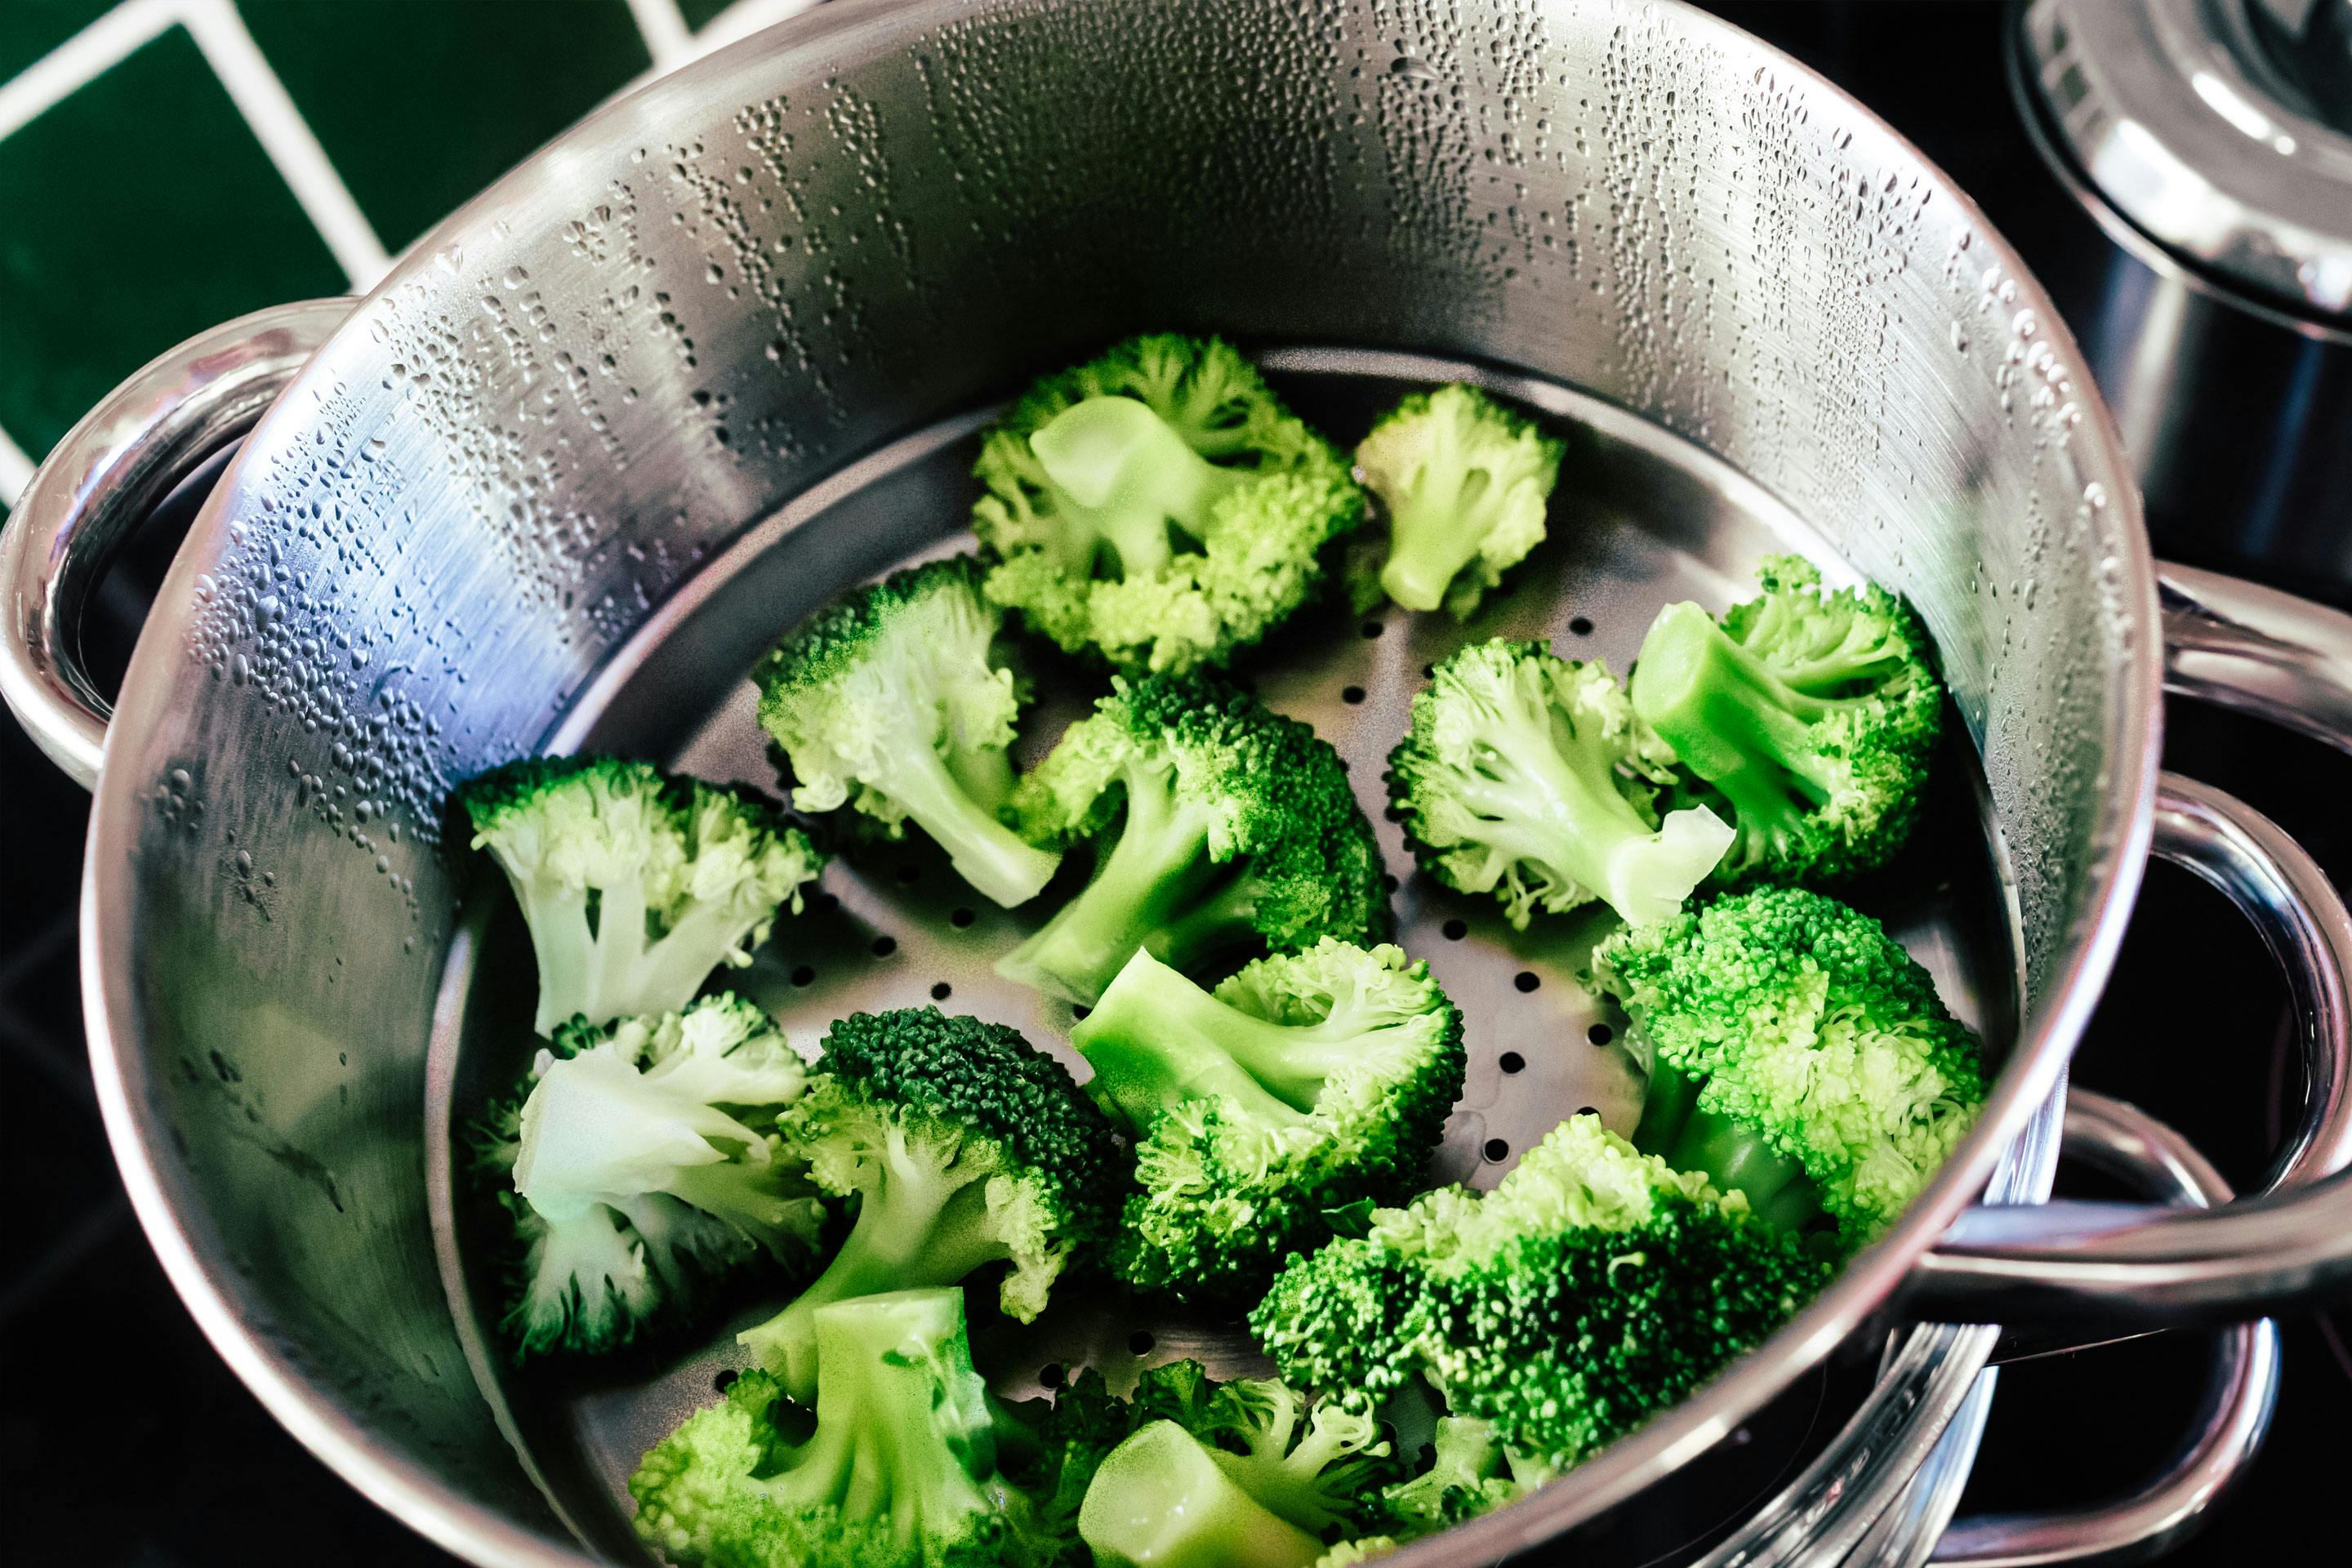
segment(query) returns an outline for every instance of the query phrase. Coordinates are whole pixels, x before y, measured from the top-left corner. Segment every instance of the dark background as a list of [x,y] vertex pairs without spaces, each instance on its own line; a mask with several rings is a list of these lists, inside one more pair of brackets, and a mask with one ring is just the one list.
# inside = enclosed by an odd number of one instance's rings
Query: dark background
[[[134,1565],[239,1564],[299,1555],[362,1567],[448,1563],[299,1450],[209,1350],[165,1282],[132,1217],[105,1147],[81,1041],[73,911],[87,801],[44,763],[11,721],[0,724],[0,1157],[17,1215],[0,1282],[0,1455],[11,1562]],[[2251,1182],[2275,1140],[2285,1036],[2284,994],[2261,945],[2217,896],[2170,868],[2157,867],[2078,1064],[2078,1081],[2129,1099],[2185,1129],[2234,1181]],[[2041,271],[2064,267],[2069,255],[2037,252],[2037,237],[2060,231],[2063,198],[2026,149],[2000,77],[2000,6],[1979,3],[1786,3],[1711,6],[1816,66],[1896,125],[1977,198]],[[2072,1506],[2122,1493],[2159,1462],[2193,1405],[2204,1351],[2192,1336],[2166,1336],[2007,1369],[1964,1511]],[[2335,1559],[2339,1500],[2319,1483],[2341,1466],[2352,1421],[2352,1363],[2328,1324],[2304,1319],[2286,1325],[2285,1385],[2268,1450],[2203,1534],[2168,1559],[2179,1566]],[[2273,816],[2340,876],[2352,872],[2352,841],[2341,804],[2352,795],[2352,763],[2321,748],[2175,703],[2168,715],[2167,764],[2240,794]],[[110,579],[92,615],[93,663],[118,667],[169,551],[153,539]],[[2194,540],[2168,544],[2193,560]]]

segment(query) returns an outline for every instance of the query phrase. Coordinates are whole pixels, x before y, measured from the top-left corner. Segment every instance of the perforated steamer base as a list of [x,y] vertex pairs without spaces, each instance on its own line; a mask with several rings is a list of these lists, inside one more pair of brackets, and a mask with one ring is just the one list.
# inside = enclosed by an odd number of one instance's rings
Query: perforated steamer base
[[[1561,654],[1626,668],[1658,607],[1688,597],[1717,608],[1749,592],[1753,563],[1776,550],[1804,552],[1838,581],[1854,575],[1777,500],[1700,448],[1612,405],[1552,383],[1408,354],[1301,348],[1259,356],[1281,394],[1343,447],[1405,390],[1451,379],[1472,380],[1540,411],[1571,440],[1544,544],[1469,625],[1386,606],[1360,618],[1336,604],[1307,612],[1235,670],[1274,708],[1307,721],[1343,755],[1395,879],[1396,940],[1430,967],[1465,1016],[1468,1080],[1429,1179],[1489,1187],[1560,1119],[1588,1107],[1629,1131],[1642,1083],[1622,1044],[1622,1017],[1576,982],[1607,914],[1541,920],[1516,933],[1492,900],[1463,898],[1416,874],[1397,826],[1385,819],[1382,771],[1427,666],[1465,642],[1498,636],[1548,638]],[[442,994],[428,1110],[437,1238],[450,1295],[485,1394],[556,1507],[589,1542],[624,1561],[643,1559],[627,1525],[626,1479],[640,1455],[744,1363],[732,1335],[782,1304],[749,1289],[730,1321],[698,1344],[658,1343],[592,1365],[509,1364],[498,1337],[497,1228],[466,1165],[468,1122],[517,1079],[532,1052],[528,942],[499,878],[479,877]],[[984,409],[909,436],[828,479],[710,561],[573,701],[550,748],[646,755],[702,776],[779,788],[745,671],[777,637],[839,589],[911,561],[967,549],[971,464]],[[1045,916],[1001,911],[962,884],[928,843],[844,847],[805,914],[782,919],[756,963],[728,981],[770,1008],[803,1048],[847,1013],[929,1004],[1010,1024],[1086,1075],[1066,1041],[1071,1010],[996,976],[991,964]],[[1896,931],[1998,1057],[2015,1029],[2020,949],[1966,745],[1950,744],[1919,839],[1899,867],[1851,895]],[[1794,1389],[1633,1512],[1579,1541],[1580,1559],[1633,1563],[1690,1554],[1777,1486],[1831,1435],[1868,1384],[1874,1344]],[[1047,1315],[1024,1327],[996,1315],[991,1286],[971,1291],[976,1356],[1001,1394],[1037,1395],[1080,1366],[1097,1365],[1118,1385],[1149,1362],[1196,1355],[1222,1376],[1265,1371],[1238,1325],[1126,1300],[1104,1281],[1066,1279]],[[1041,753],[1100,687],[1080,672],[1041,660],[1042,700],[1024,723],[1024,754]]]

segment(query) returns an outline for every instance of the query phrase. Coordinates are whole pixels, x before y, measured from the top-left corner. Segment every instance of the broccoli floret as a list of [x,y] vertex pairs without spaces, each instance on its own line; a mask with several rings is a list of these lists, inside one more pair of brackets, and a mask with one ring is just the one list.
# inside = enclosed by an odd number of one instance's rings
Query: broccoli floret
[[1927,640],[1916,619],[1896,597],[1878,586],[1823,593],[1817,570],[1800,557],[1768,559],[1759,574],[1764,592],[1716,621],[1694,603],[1675,604],[1663,610],[1643,642],[1630,685],[1633,708],[1703,784],[1698,796],[1724,804],[1738,837],[1717,871],[1723,880],[1811,881],[1848,876],[1884,865],[1906,840],[1917,814],[1941,721],[1942,689],[1927,662]]
[[782,1313],[740,1336],[782,1381],[792,1396],[804,1402],[817,1381],[814,1317],[827,1303],[894,1289],[956,1284],[986,1264],[1010,1262],[998,1296],[1004,1311],[1024,1322],[1035,1318],[1066,1263],[1108,1240],[1128,1173],[1111,1125],[1059,1066],[1009,1027],[926,1008],[845,1017],[834,1026],[805,1095],[787,1109],[780,1123],[785,1152],[807,1162],[813,1179],[828,1193],[859,1199],[855,1225],[826,1270]]
[[1557,479],[1565,443],[1543,434],[1532,420],[1471,386],[1454,384],[1409,396],[1377,424],[1355,449],[1360,479],[1382,503],[1390,522],[1389,555],[1379,580],[1390,597],[1410,610],[1431,611],[1444,605],[1458,618],[1467,618],[1488,591],[1546,536],[1546,505]]
[[1077,1527],[1101,1568],[1308,1568],[1325,1553],[1324,1542],[1259,1502],[1202,1441],[1171,1420],[1147,1424],[1103,1459],[1084,1498]]
[[1001,629],[1002,613],[982,596],[978,563],[961,556],[905,570],[833,602],[777,647],[757,668],[761,721],[786,754],[797,783],[793,804],[803,812],[827,812],[848,805],[896,838],[909,818],[946,850],[959,874],[990,900],[1010,908],[1032,899],[1052,877],[1059,858],[1012,834],[994,815],[1013,788],[1008,752],[1021,698],[1012,672],[992,661],[991,648]]
[[1450,1414],[1437,1420],[1429,1466],[1412,1479],[1383,1488],[1381,1500],[1392,1531],[1408,1540],[1429,1534],[1496,1509],[1532,1488],[1520,1479],[1525,1462],[1516,1468],[1487,1420]]
[[1865,1243],[1900,1214],[1973,1123],[1985,1092],[1977,1040],[1942,1005],[1928,973],[1873,919],[1817,892],[1768,888],[1716,899],[1694,912],[1612,936],[1593,952],[1595,984],[1622,1000],[1633,1021],[1632,1042],[1656,1068],[1637,1141],[1748,1194],[1757,1208],[1786,1223],[1800,1222],[1815,1201],[1835,1219],[1849,1242]]
[[1220,662],[1266,634],[1307,601],[1324,578],[1323,546],[1360,522],[1364,500],[1339,453],[1280,405],[1248,361],[1221,341],[1165,334],[1129,339],[1091,362],[1036,383],[986,437],[975,470],[986,491],[974,507],[974,530],[1000,561],[987,574],[986,593],[1068,652],[1096,654],[1115,667],[1177,670]]
[[1001,974],[1078,1004],[1090,1005],[1139,947],[1182,970],[1244,945],[1289,952],[1328,937],[1369,943],[1387,935],[1388,908],[1377,842],[1356,801],[1339,755],[1304,723],[1272,713],[1255,699],[1205,674],[1121,679],[1015,789],[1009,813],[1033,842],[1059,845],[1086,839],[1098,845],[1092,882],[996,967]]
[[509,880],[529,927],[540,976],[535,1028],[542,1037],[576,1014],[597,1025],[624,1016],[656,1015],[683,1008],[716,966],[750,964],[750,950],[765,940],[779,905],[801,908],[801,889],[818,875],[824,858],[764,800],[749,790],[670,776],[648,763],[608,757],[531,758],[496,768],[461,785],[457,795],[476,829],[472,847],[488,849]]
[[1660,919],[1677,909],[1732,842],[1732,829],[1703,805],[1658,816],[1652,803],[1659,786],[1673,780],[1673,756],[1637,721],[1622,688],[1601,663],[1561,660],[1540,642],[1497,639],[1465,647],[1442,663],[1412,703],[1411,730],[1390,757],[1390,794],[1423,865],[1444,884],[1467,893],[1494,892],[1514,925],[1523,929],[1536,909],[1558,914],[1599,899],[1631,923]]
[[1352,1568],[1356,1564],[1372,1561],[1391,1555],[1399,1549],[1401,1542],[1391,1536],[1376,1535],[1341,1542],[1329,1548],[1317,1562],[1313,1568]]
[[1137,1136],[1139,1190],[1129,1196],[1111,1264],[1129,1284],[1190,1300],[1227,1300],[1261,1291],[1284,1257],[1329,1238],[1328,1211],[1360,1201],[1400,1203],[1412,1192],[1464,1080],[1460,1016],[1420,964],[1391,945],[1367,950],[1328,938],[1304,952],[1259,959],[1209,993],[1139,949],[1070,1037],[1096,1068],[1088,1091]]
[[1286,1316],[1315,1294],[1289,1284],[1289,1273],[1315,1268],[1314,1258],[1294,1265],[1251,1316],[1251,1325],[1287,1380],[1304,1386],[1334,1368],[1367,1367],[1391,1387],[1418,1373],[1434,1384],[1454,1414],[1488,1420],[1503,1447],[1548,1471],[1568,1468],[1682,1398],[1778,1326],[1822,1283],[1828,1266],[1793,1236],[1751,1216],[1745,1200],[1635,1151],[1585,1114],[1559,1126],[1488,1195],[1449,1187],[1375,1216],[1368,1237],[1337,1244],[1357,1281],[1383,1271],[1393,1297],[1370,1343],[1339,1347],[1321,1341],[1346,1315]]
[[1103,1458],[1142,1426],[1155,1420],[1171,1420],[1189,1430],[1202,1430],[1215,1386],[1200,1362],[1185,1359],[1143,1369],[1129,1398],[1112,1394],[1100,1371],[1088,1366],[1061,1388],[1049,1405],[1041,1401],[1016,1409],[1031,1423],[1041,1458],[1028,1472],[1015,1477],[1037,1501],[1040,1522],[1061,1538],[1070,1568],[1086,1568],[1092,1557],[1076,1531],[1082,1500]]
[[602,1352],[626,1342],[654,1321],[676,1318],[711,1279],[762,1257],[796,1268],[813,1263],[824,1215],[819,1194],[769,1130],[778,1110],[803,1094],[806,1071],[765,1012],[744,999],[724,993],[696,1002],[681,1013],[560,1026],[553,1048],[540,1051],[520,1100],[496,1112],[481,1141],[485,1162],[499,1181],[521,1245],[516,1288],[504,1320],[519,1357],[554,1350]]
[[771,1414],[783,1391],[778,1380],[755,1369],[738,1377],[723,1405],[697,1413],[646,1454],[630,1482],[636,1531],[651,1548],[682,1568],[1024,1568],[1049,1560],[1053,1545],[1034,1525],[1026,1501],[998,1472],[988,1401],[970,1357],[961,1292],[950,1289],[909,1289],[835,1303],[814,1315],[815,1352],[824,1371],[812,1435],[802,1444],[785,1442]]
[[1393,1448],[1368,1401],[1357,1395],[1312,1400],[1279,1379],[1241,1379],[1216,1387],[1196,1433],[1213,1444],[1212,1458],[1256,1501],[1290,1523],[1322,1539],[1367,1528],[1379,1520],[1377,1500],[1381,1489],[1402,1468],[1390,1459]]

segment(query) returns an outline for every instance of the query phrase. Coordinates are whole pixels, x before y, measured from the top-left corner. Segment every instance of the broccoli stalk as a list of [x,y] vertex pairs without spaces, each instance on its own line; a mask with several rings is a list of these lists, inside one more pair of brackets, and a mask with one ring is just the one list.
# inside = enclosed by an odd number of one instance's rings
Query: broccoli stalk
[[1164,334],[1129,339],[1088,363],[1036,383],[986,437],[974,470],[984,489],[973,510],[973,529],[994,560],[985,591],[1066,652],[1095,657],[1116,668],[1180,670],[1223,662],[1287,619],[1323,582],[1325,545],[1360,523],[1364,500],[1339,454],[1281,405],[1248,361],[1220,341]]
[[1594,984],[1622,1002],[1632,1020],[1632,1044],[1654,1062],[1651,1093],[1635,1141],[1749,1196],[1760,1214],[1801,1225],[1817,1203],[1858,1246],[1893,1223],[1972,1124],[1986,1092],[1975,1037],[1945,1009],[1927,972],[1873,919],[1822,895],[1799,889],[1764,889],[1715,899],[1696,912],[1612,935],[1593,952]]
[[1390,945],[1369,950],[1328,939],[1303,953],[1259,959],[1209,993],[1139,950],[1071,1036],[1096,1070],[1088,1091],[1138,1136],[1138,1191],[1129,1198],[1111,1266],[1129,1284],[1189,1300],[1224,1300],[1262,1289],[1284,1256],[1329,1237],[1331,1211],[1362,1201],[1395,1202],[1411,1194],[1461,1087],[1465,1063],[1459,1016],[1422,965]]
[[656,1015],[683,1008],[716,966],[748,964],[782,903],[799,910],[803,886],[815,878],[824,861],[803,835],[753,793],[671,776],[645,763],[585,757],[530,759],[494,769],[463,784],[457,795],[475,828],[474,847],[487,847],[506,874],[529,927],[540,979],[534,1028],[543,1036],[575,1014],[596,1025],[625,1016]]
[[1390,792],[1424,866],[1447,885],[1466,892],[1494,892],[1515,926],[1524,928],[1535,909],[1559,913],[1599,899],[1631,923],[1658,920],[1676,910],[1732,842],[1733,831],[1703,805],[1656,817],[1650,802],[1656,784],[1671,777],[1671,757],[1638,725],[1621,689],[1601,664],[1563,661],[1541,643],[1496,640],[1465,647],[1441,665],[1413,703],[1412,729],[1391,756]]
[[1324,1553],[1323,1542],[1257,1501],[1199,1440],[1175,1423],[1162,1420],[1142,1427],[1101,1460],[1077,1516],[1079,1532],[1101,1565],[1132,1564],[1136,1568],[1310,1568]]
[[1359,1398],[1327,1398],[1314,1402],[1279,1379],[1242,1379],[1223,1384],[1210,1398],[1206,1415],[1207,1433],[1219,1443],[1211,1458],[1255,1500],[1288,1522],[1320,1538],[1362,1525],[1369,1500],[1396,1467],[1386,1463],[1392,1448],[1367,1402]]
[[785,752],[798,783],[793,804],[803,811],[826,812],[849,805],[894,838],[911,819],[947,851],[959,874],[990,900],[1010,908],[1032,899],[1052,877],[1060,858],[1023,841],[996,818],[1012,780],[1007,753],[1020,700],[1012,673],[991,661],[1003,615],[982,599],[975,562],[959,557],[908,569],[828,605],[771,653],[758,669],[761,723]]
[[681,1568],[788,1563],[817,1568],[926,1568],[945,1563],[1019,1564],[1042,1560],[1051,1550],[1031,1523],[1027,1503],[998,1473],[990,1405],[971,1360],[960,1291],[912,1289],[830,1305],[814,1317],[814,1345],[824,1373],[811,1437],[800,1445],[784,1442],[770,1414],[782,1389],[757,1369],[738,1377],[724,1405],[695,1414],[647,1454],[630,1481],[636,1530],[648,1545]]
[[1329,935],[1357,942],[1384,934],[1387,912],[1378,850],[1336,753],[1304,724],[1272,714],[1253,698],[1203,675],[1121,679],[1016,788],[1008,811],[1033,840],[1052,844],[1110,838],[1089,884],[996,968],[1045,994],[1089,1005],[1138,948],[1181,969],[1244,944],[1282,952]]
[[1884,864],[1904,842],[1915,817],[1940,722],[1940,687],[1923,658],[1924,638],[1909,612],[1882,589],[1822,594],[1815,569],[1797,557],[1777,557],[1762,569],[1765,594],[1717,621],[1694,603],[1673,604],[1661,612],[1644,640],[1630,687],[1633,707],[1687,769],[1727,804],[1738,835],[1722,875],[1784,880],[1843,877]]
[[520,1356],[562,1349],[596,1353],[626,1342],[656,1319],[678,1316],[703,1280],[763,1256],[793,1266],[812,1261],[824,1215],[817,1192],[764,1127],[804,1089],[805,1069],[770,1019],[752,1003],[724,994],[656,1019],[629,1018],[602,1029],[574,1022],[560,1028],[554,1050],[540,1052],[521,1103],[493,1121],[482,1142],[487,1164],[511,1182],[507,1200],[523,1246],[520,1285],[505,1319]]
[[855,1225],[825,1271],[782,1313],[740,1336],[803,1402],[817,1385],[816,1320],[830,1303],[893,1289],[956,1284],[986,1264],[1010,1262],[998,1296],[1005,1312],[1024,1322],[1036,1317],[1066,1261],[1108,1237],[1122,1173],[1112,1128],[1060,1067],[1008,1027],[925,1009],[845,1017],[835,1026],[807,1092],[780,1121],[783,1149],[807,1162],[813,1180],[829,1193],[859,1198]]
[[1411,1479],[1383,1489],[1381,1499],[1392,1530],[1408,1539],[1434,1532],[1507,1503],[1538,1484],[1525,1474],[1534,1468],[1506,1454],[1490,1422],[1474,1417],[1448,1415],[1437,1420],[1429,1468]]
[[1391,598],[1409,609],[1430,612],[1443,605],[1465,618],[1508,569],[1545,538],[1546,502],[1555,484],[1565,445],[1472,386],[1455,384],[1410,396],[1377,424],[1356,449],[1356,465],[1365,485],[1382,501],[1390,521],[1390,552],[1379,581]]
[[1093,573],[1098,550],[1107,545],[1115,555],[1110,568],[1120,575],[1144,575],[1165,569],[1172,555],[1168,529],[1171,522],[1194,541],[1204,536],[1210,505],[1244,481],[1244,475],[1217,466],[1193,450],[1180,433],[1144,402],[1123,395],[1101,395],[1083,398],[1049,420],[1030,437],[1031,448],[1056,491],[1055,553],[1068,570]]

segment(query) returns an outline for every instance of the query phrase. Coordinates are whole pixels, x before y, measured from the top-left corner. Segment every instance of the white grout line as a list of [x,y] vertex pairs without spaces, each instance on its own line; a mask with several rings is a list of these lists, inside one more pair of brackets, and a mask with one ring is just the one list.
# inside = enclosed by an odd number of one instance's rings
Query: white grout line
[[823,0],[740,0],[718,16],[694,39],[694,58],[698,58],[768,26],[814,8]]
[[13,510],[34,473],[36,465],[4,430],[0,430],[0,502]]
[[646,44],[655,72],[667,71],[695,56],[693,37],[677,0],[627,0],[630,11]]
[[179,20],[179,0],[128,0],[109,11],[0,87],[0,138],[12,134],[144,45],[161,36]]
[[229,0],[177,0],[181,16],[216,76],[358,292],[371,289],[390,267],[387,251]]

